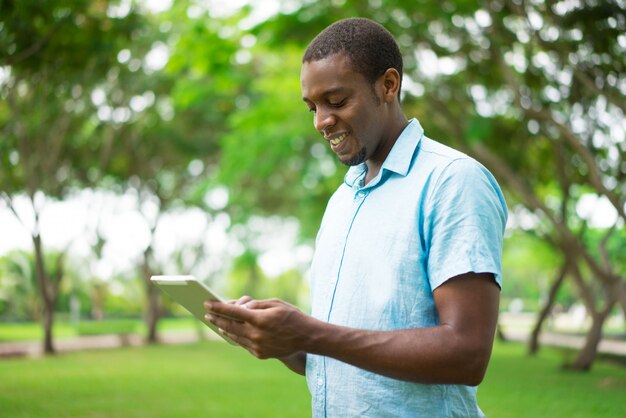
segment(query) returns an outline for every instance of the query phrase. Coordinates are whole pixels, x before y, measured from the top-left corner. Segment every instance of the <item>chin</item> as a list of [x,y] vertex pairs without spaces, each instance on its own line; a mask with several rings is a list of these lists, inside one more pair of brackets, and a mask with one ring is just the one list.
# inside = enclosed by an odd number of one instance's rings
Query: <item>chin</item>
[[366,161],[367,153],[366,147],[362,147],[357,153],[351,156],[350,156],[346,159],[340,158],[340,162],[346,166],[355,166],[360,164]]

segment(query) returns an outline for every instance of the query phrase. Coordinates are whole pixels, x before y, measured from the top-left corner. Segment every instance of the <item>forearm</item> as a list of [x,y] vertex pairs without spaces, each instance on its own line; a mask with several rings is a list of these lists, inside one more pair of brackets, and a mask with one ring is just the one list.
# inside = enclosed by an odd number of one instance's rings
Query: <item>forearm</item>
[[306,350],[312,353],[328,356],[370,371],[398,379],[424,383],[439,383],[477,385],[482,381],[490,358],[498,315],[499,291],[490,274],[478,274],[472,273],[451,279],[433,292],[441,325],[431,327],[390,331],[368,331],[342,327],[311,319],[307,324],[310,329],[304,330]]
[[308,352],[331,357],[369,371],[397,379],[425,383],[439,383],[475,385],[479,384],[483,377],[491,351],[492,338],[477,344],[467,344],[468,339],[463,338],[452,328],[444,325],[428,328],[381,332],[360,330],[342,327],[317,321],[305,344]]
[[280,361],[291,370],[296,373],[304,376],[306,368],[306,353],[302,352],[298,352],[290,356],[279,358]]
[[[206,317],[257,358],[277,358],[297,373],[304,374],[306,358],[304,352],[331,357],[363,369],[398,379],[424,383],[439,383],[477,385],[483,378],[491,352],[497,319],[499,294],[499,288],[488,275],[471,274],[463,278],[452,279],[435,290],[433,294],[438,310],[440,325],[431,327],[389,331],[370,331],[345,327],[327,323],[306,315],[296,308],[280,300],[250,301],[245,307],[216,303],[205,303],[210,314]],[[225,315],[236,320],[225,319]]]

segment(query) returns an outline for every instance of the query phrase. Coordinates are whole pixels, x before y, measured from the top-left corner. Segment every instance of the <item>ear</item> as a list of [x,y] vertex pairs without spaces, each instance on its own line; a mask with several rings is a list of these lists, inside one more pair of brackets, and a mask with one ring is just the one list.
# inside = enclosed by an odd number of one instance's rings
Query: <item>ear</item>
[[400,88],[401,82],[401,77],[398,71],[393,68],[388,68],[385,72],[381,77],[383,81],[383,97],[384,101],[389,103],[397,99]]

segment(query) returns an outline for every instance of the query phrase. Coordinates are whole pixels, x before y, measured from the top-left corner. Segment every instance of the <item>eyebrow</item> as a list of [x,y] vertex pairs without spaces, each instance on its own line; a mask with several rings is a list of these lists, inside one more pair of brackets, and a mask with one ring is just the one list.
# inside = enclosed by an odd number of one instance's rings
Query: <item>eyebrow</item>
[[[334,94],[343,92],[347,90],[345,87],[335,87],[323,92],[322,97],[327,97]],[[304,96],[303,95],[302,100],[306,102],[313,102],[308,98]]]

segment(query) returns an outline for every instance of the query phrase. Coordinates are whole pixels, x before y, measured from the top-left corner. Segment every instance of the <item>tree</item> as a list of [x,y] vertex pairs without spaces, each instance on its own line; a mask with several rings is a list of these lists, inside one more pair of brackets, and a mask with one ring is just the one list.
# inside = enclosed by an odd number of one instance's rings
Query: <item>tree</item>
[[246,93],[249,105],[228,117],[230,132],[223,136],[219,178],[231,191],[232,198],[229,208],[235,222],[244,222],[252,215],[276,215],[299,218],[304,238],[309,238],[315,235],[328,198],[339,182],[344,170],[340,169],[320,137],[313,128],[311,117],[301,100],[299,77],[301,50],[287,44],[277,51],[262,47],[252,50],[255,74]]
[[[474,105],[476,112],[466,129],[470,142],[465,148],[491,167],[529,210],[541,217],[538,232],[563,254],[566,271],[570,273],[593,320],[585,346],[571,367],[587,370],[593,362],[603,323],[614,304],[618,302],[626,309],[625,278],[618,273],[607,255],[606,244],[619,225],[618,220],[606,232],[598,251],[587,244],[588,222],[576,215],[576,205],[585,194],[593,193],[608,198],[623,223],[624,217],[624,188],[609,186],[622,184],[624,149],[620,150],[619,137],[610,126],[624,112],[624,102],[616,95],[624,67],[624,45],[620,45],[618,38],[625,28],[623,7],[610,1],[602,4],[586,3],[568,10],[564,5],[546,3],[526,4],[488,2],[485,9],[474,12],[473,25],[466,19],[461,27],[477,36],[477,43],[485,43],[484,54],[473,64],[487,65],[494,70],[487,72],[472,73],[473,91],[455,95],[455,103]],[[496,144],[499,136],[511,138],[534,153],[526,158],[514,155]],[[498,115],[497,109],[484,103],[504,93],[511,102],[509,110]],[[487,129],[498,133],[481,141],[472,138],[472,130],[480,132]],[[524,130],[510,124],[511,120],[527,124]],[[478,48],[474,47],[468,53],[480,57]],[[559,274],[555,280],[555,287],[563,280]],[[594,64],[600,55],[604,57],[602,63]]]
[[[531,229],[558,250],[595,323],[573,367],[586,370],[591,366],[606,314],[616,302],[626,309],[626,281],[608,245],[624,227],[625,179],[624,104],[626,29],[625,9],[616,1],[570,3],[505,1],[482,2],[467,1],[441,4],[395,1],[362,3],[345,1],[340,7],[329,1],[307,3],[293,13],[277,16],[255,29],[256,37],[279,51],[289,52],[293,45],[300,49],[323,27],[337,19],[357,15],[374,18],[396,34],[405,57],[405,109],[425,121],[427,135],[456,146],[476,157],[494,172],[506,190],[514,220],[523,214],[534,219]],[[589,193],[605,197],[619,215],[595,248],[589,245],[588,235],[594,228],[575,211],[580,201]],[[282,162],[271,167],[272,178],[292,179],[292,175],[278,146],[263,147],[265,160]],[[268,194],[268,187],[247,188],[251,201],[261,203]],[[265,138],[281,136],[280,123],[254,142],[262,143]],[[280,120],[296,120],[296,113],[285,109]],[[290,202],[291,193],[285,193],[280,202]],[[289,69],[294,60],[281,64]],[[272,97],[270,88],[262,97]],[[304,168],[298,181],[308,173]],[[286,61],[291,55],[283,53]]]
[[163,115],[155,121],[138,121],[129,134],[135,143],[129,153],[125,153],[126,162],[122,171],[112,174],[123,182],[130,178],[130,185],[137,193],[140,212],[148,224],[151,239],[144,251],[141,266],[141,275],[144,281],[147,297],[146,317],[149,342],[157,342],[157,322],[161,312],[159,291],[149,280],[152,275],[161,272],[166,260],[157,260],[154,253],[155,235],[162,215],[170,210],[188,207],[198,207],[204,210],[209,219],[213,211],[203,200],[213,185],[203,179],[211,176],[217,164],[219,153],[217,137],[224,129],[224,114],[233,109],[234,105],[230,96],[233,83],[223,60],[233,48],[231,40],[217,37],[218,23],[208,19],[196,20],[187,16],[187,2],[180,2],[162,19],[172,26],[165,40],[171,53],[166,66],[155,81],[158,100],[169,104],[171,115]]
[[[3,201],[23,223],[29,227],[34,249],[37,285],[43,305],[44,353],[54,353],[52,329],[55,302],[62,273],[55,279],[51,277],[46,266],[45,247],[40,231],[40,218],[48,198],[63,198],[77,185],[94,174],[94,168],[99,166],[97,150],[106,153],[106,147],[98,148],[96,144],[102,141],[94,121],[95,110],[90,95],[93,88],[111,76],[109,70],[117,60],[117,56],[122,44],[129,42],[142,21],[132,9],[125,16],[116,17],[116,3],[106,1],[80,2],[53,1],[44,3],[33,1],[5,1],[0,4],[0,69],[2,76],[0,83],[0,128],[4,137],[0,144],[0,187]],[[26,195],[32,208],[33,220],[28,220],[14,209],[14,198],[22,194]]]

